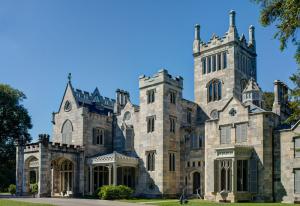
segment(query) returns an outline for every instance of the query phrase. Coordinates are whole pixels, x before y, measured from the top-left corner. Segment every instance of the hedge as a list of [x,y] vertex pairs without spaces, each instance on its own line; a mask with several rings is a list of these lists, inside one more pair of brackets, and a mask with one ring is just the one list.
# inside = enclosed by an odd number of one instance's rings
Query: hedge
[[130,188],[124,185],[112,186],[114,185],[106,185],[108,186],[103,186],[101,187],[99,192],[98,195],[100,199],[110,200],[119,199],[129,199],[133,193],[133,190]]

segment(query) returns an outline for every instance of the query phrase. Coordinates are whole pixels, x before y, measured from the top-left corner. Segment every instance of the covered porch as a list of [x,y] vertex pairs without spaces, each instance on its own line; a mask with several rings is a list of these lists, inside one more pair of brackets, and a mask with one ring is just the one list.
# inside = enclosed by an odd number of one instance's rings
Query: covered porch
[[216,201],[224,201],[224,200],[232,202],[243,201],[251,200],[253,194],[257,192],[257,160],[255,156],[253,147],[249,146],[244,146],[240,145],[226,148],[220,148],[216,149],[217,157],[214,162],[216,195]]
[[88,174],[89,172],[88,179],[89,193],[92,195],[96,189],[104,185],[125,185],[134,189],[136,184],[137,174],[138,158],[125,155],[114,151],[113,153],[109,154],[92,157],[88,158]]

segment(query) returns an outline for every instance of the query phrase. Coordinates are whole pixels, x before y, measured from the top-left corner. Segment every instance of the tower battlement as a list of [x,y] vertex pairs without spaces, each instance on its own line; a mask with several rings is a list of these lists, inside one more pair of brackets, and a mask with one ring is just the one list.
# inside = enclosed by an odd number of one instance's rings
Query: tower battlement
[[141,89],[158,84],[165,83],[176,87],[183,88],[183,78],[180,76],[172,77],[174,76],[170,75],[166,69],[162,69],[157,72],[157,73],[150,77],[149,76],[141,75],[139,78],[139,88]]

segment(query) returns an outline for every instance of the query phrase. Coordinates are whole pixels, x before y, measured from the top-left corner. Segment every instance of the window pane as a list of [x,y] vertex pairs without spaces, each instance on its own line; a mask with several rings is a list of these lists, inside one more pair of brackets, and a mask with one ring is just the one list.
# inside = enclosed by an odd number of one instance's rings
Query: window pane
[[295,193],[300,193],[300,170],[298,169],[296,170],[295,171],[295,175],[294,173],[295,177]]

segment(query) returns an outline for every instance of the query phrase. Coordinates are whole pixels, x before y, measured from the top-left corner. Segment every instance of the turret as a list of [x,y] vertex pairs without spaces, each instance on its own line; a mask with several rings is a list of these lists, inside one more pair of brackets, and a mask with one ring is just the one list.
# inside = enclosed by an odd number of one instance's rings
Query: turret
[[255,49],[256,44],[255,39],[255,27],[252,25],[250,25],[249,30],[249,46],[251,46],[252,45]]
[[261,89],[258,85],[256,81],[252,78],[249,81],[242,94],[242,102],[247,105],[252,104],[253,104],[259,107],[262,107],[262,93]]
[[200,26],[201,25],[197,24],[195,26],[195,33],[193,45],[193,51],[194,55],[199,53],[200,51]]

